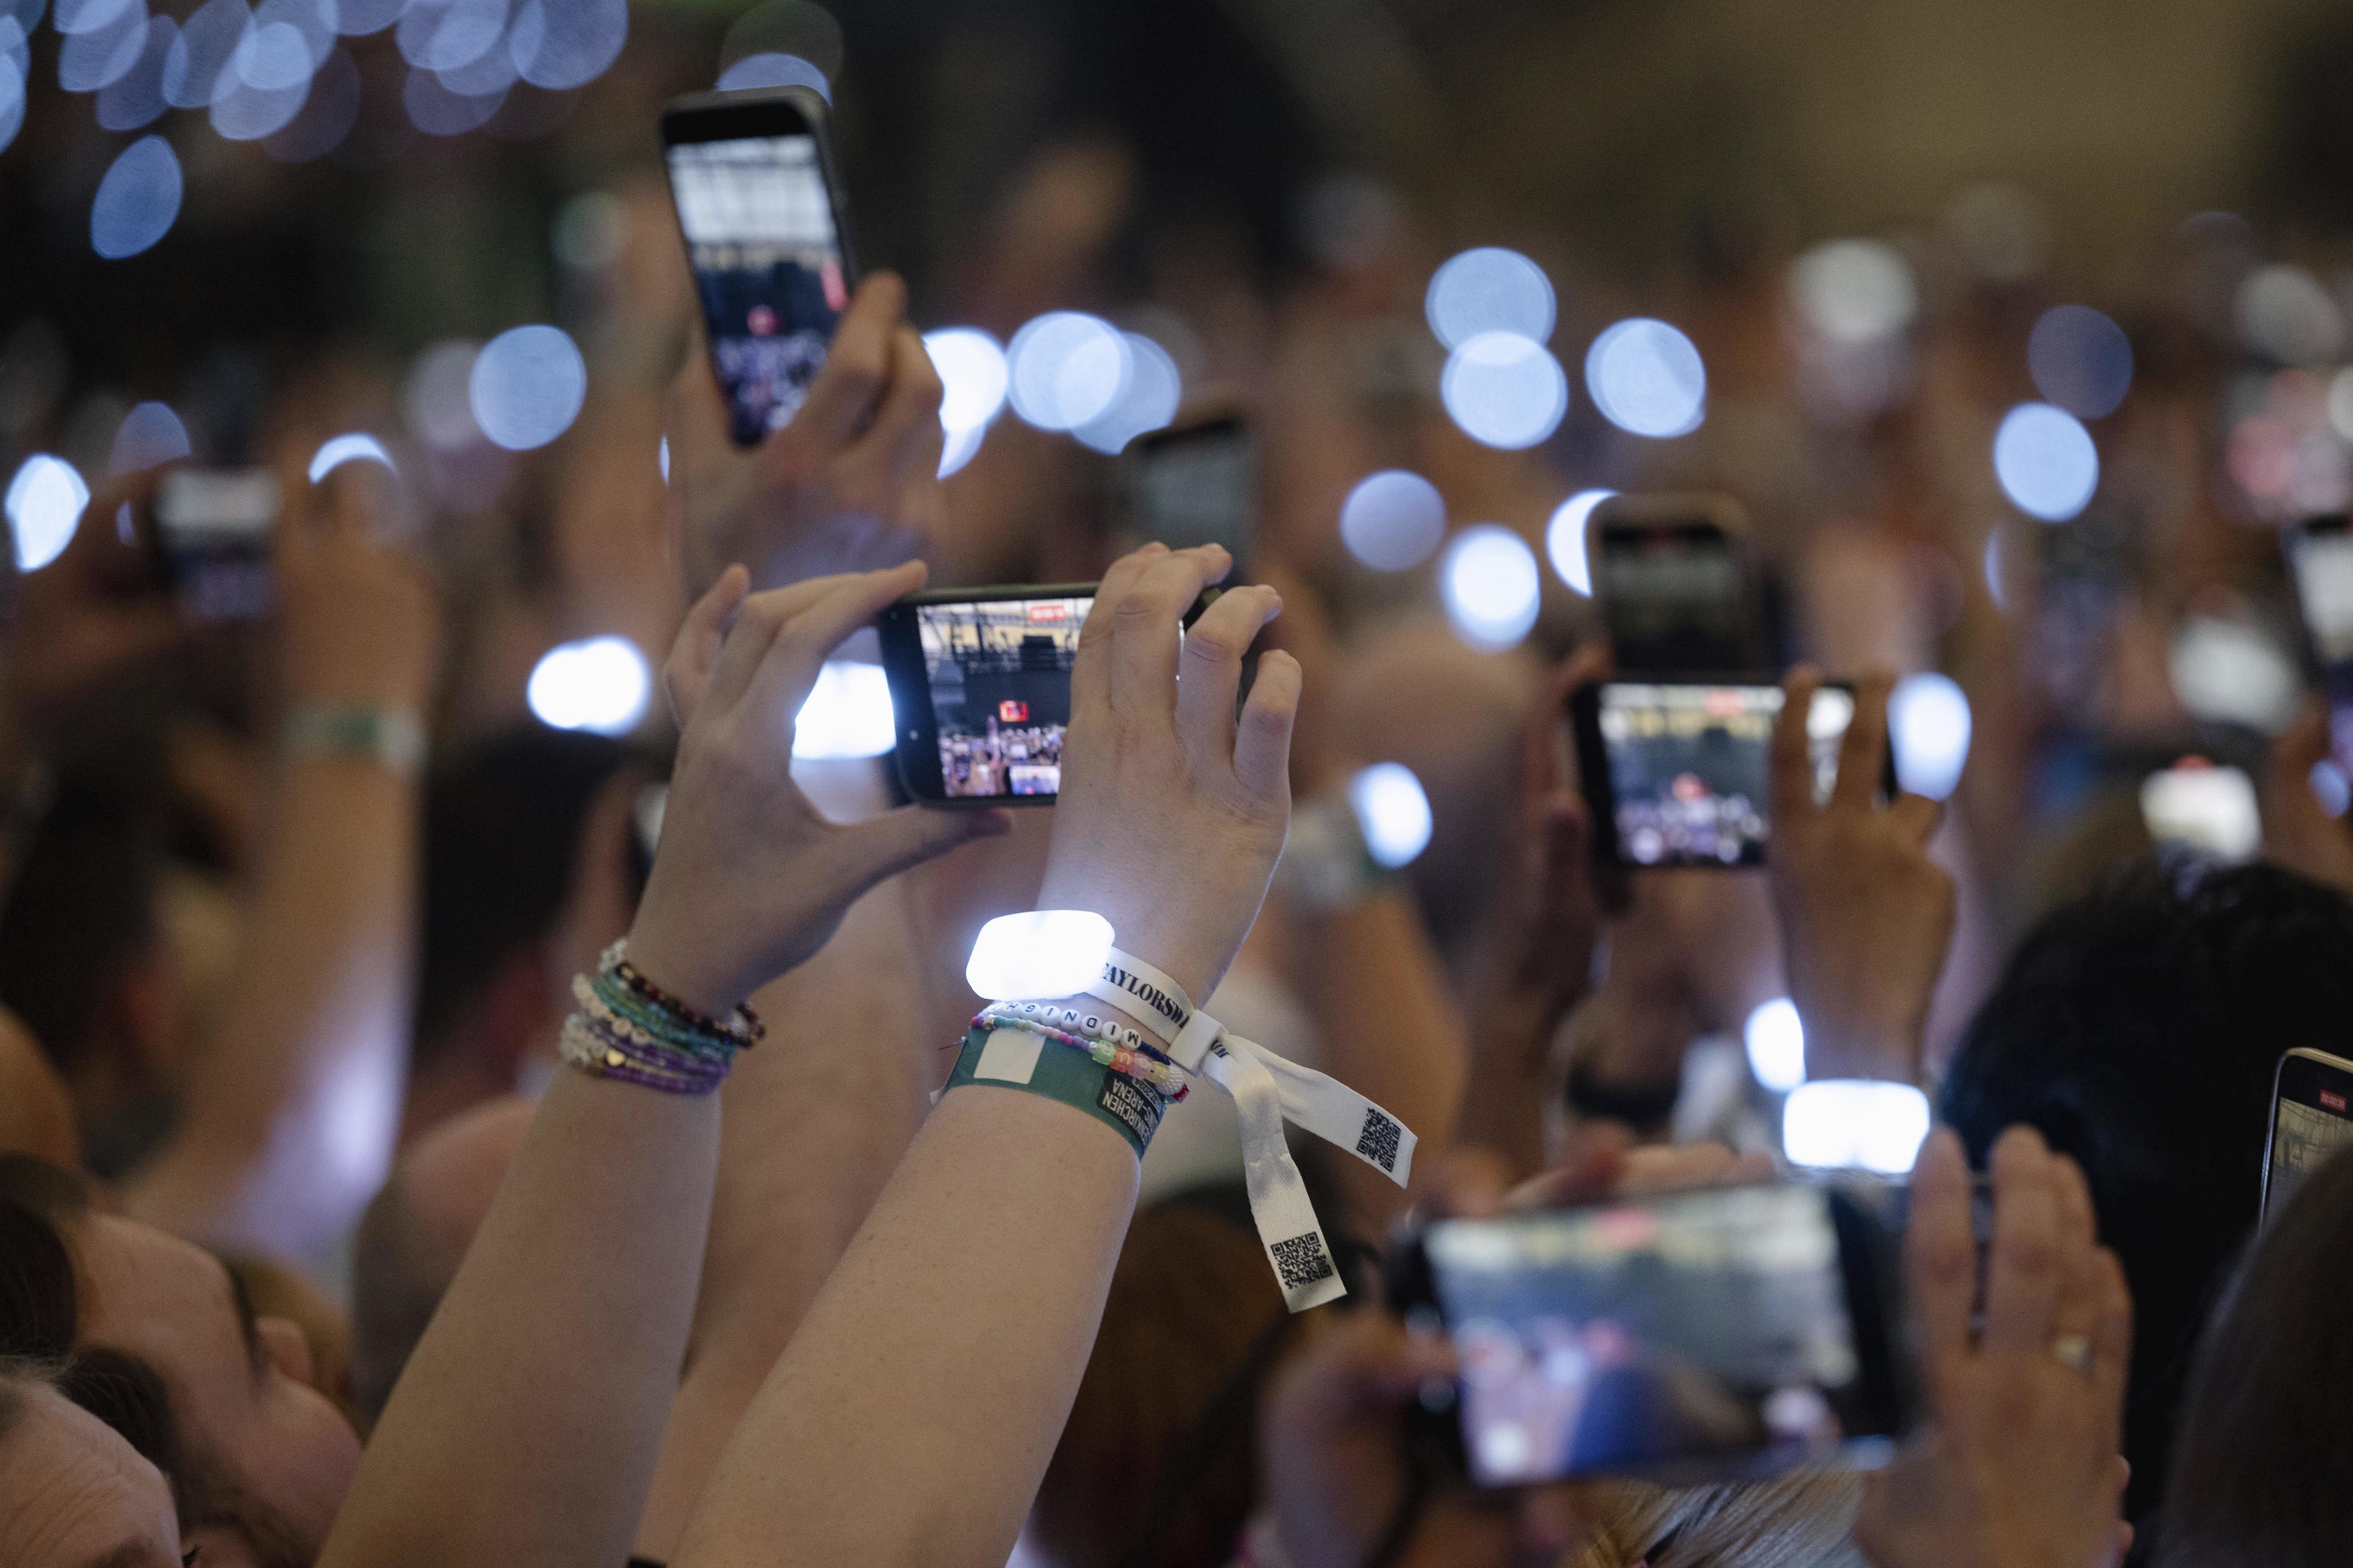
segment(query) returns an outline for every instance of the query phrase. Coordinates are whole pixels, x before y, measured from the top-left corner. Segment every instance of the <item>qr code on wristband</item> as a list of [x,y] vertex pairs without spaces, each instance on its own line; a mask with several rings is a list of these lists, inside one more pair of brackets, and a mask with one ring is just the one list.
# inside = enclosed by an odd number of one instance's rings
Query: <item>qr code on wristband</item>
[[1283,1289],[1287,1291],[1315,1284],[1332,1277],[1335,1271],[1319,1233],[1311,1231],[1299,1236],[1272,1244],[1270,1249]]
[[1400,1124],[1377,1107],[1368,1107],[1356,1150],[1358,1155],[1387,1171],[1394,1173],[1400,1143]]

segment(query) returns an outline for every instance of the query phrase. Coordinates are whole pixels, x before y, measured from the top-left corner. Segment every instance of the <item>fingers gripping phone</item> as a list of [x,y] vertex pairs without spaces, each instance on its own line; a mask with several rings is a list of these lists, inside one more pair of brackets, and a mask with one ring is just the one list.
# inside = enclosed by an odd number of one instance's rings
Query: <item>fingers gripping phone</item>
[[817,376],[857,277],[824,100],[807,89],[788,87],[754,92],[704,93],[677,100],[661,118],[667,166],[702,314],[712,366],[729,410],[731,438],[749,447],[791,421]]
[[1727,496],[1696,495],[1614,496],[1596,506],[1588,521],[1588,555],[1595,591],[1620,671],[1630,673],[1724,676],[1777,669],[1762,573],[1744,511]]
[[280,488],[273,473],[262,469],[216,471],[182,468],[163,474],[154,495],[151,542],[162,578],[190,620],[216,623],[252,620],[268,613],[275,596],[270,541],[281,510]]
[[1495,1219],[1435,1221],[1406,1245],[1392,1270],[1392,1292],[1409,1323],[1445,1332],[1458,1351],[1458,1379],[1422,1391],[1418,1437],[1480,1487],[1509,1488],[1601,1473],[1640,1475],[1669,1484],[1764,1478],[1803,1464],[1869,1468],[1884,1462],[1912,1410],[1912,1381],[1901,1351],[1897,1233],[1880,1198],[1824,1184],[1742,1186]]
[[2279,1210],[2305,1179],[2337,1150],[2353,1141],[2353,1062],[2311,1048],[2294,1048],[2284,1054],[2275,1074],[2260,1213],[2265,1220]]
[[[1770,830],[1771,736],[1785,698],[1778,684],[1663,680],[1597,683],[1573,691],[1568,702],[1581,783],[1593,820],[1596,860],[1604,866],[1755,866],[1764,863]],[[1818,688],[1807,725],[1817,800],[1826,799],[1836,780],[1841,747],[1855,710],[1852,686],[1832,683]],[[1883,760],[1879,790],[1891,799],[1897,789],[1891,750]]]

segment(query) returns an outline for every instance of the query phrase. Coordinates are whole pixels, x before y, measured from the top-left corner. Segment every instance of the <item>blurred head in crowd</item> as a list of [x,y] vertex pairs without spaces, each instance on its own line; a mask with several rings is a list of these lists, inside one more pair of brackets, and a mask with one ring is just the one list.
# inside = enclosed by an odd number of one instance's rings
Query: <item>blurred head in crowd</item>
[[1103,1319],[1069,1420],[1036,1499],[1023,1541],[1034,1559],[1061,1568],[1212,1568],[1225,1562],[1251,1506],[1257,1398],[1277,1357],[1297,1339],[1244,1214],[1229,1215],[1215,1202],[1178,1198],[1139,1213],[1131,1227],[1113,1275]]
[[2158,1563],[2168,1568],[2307,1568],[2353,1560],[2353,1510],[2335,1459],[2353,1446],[2353,1410],[2344,1395],[2353,1385],[2353,1346],[2343,1332],[2344,1304],[2353,1290],[2353,1256],[2345,1245],[2353,1229],[2353,1160],[2339,1155],[2316,1172],[2275,1215],[2212,1320],[2185,1402],[2159,1534]]
[[217,1541],[219,1559],[269,1568],[298,1568],[313,1561],[357,1468],[359,1440],[332,1403],[311,1383],[308,1346],[293,1323],[256,1315],[241,1284],[216,1258],[156,1229],[92,1210],[79,1179],[26,1156],[0,1156],[0,1357],[55,1368],[59,1388],[106,1420],[167,1472],[178,1495],[182,1522],[191,1543]]
[[2126,1413],[2125,1454],[2133,1465],[2129,1513],[2143,1516],[2159,1500],[2175,1417],[2196,1346],[2230,1264],[2258,1217],[2271,1086],[2281,1053],[2295,1045],[2338,1045],[2353,1011],[2353,905],[2334,892],[2268,865],[2215,869],[2146,860],[2049,916],[2028,935],[1968,1031],[1944,1086],[1942,1112],[1981,1163],[2002,1128],[2024,1122],[2080,1164],[2091,1187],[2102,1239],[2123,1261],[2136,1308],[2133,1373]]
[[68,1399],[37,1367],[0,1370],[0,1553],[18,1568],[174,1568],[183,1561],[173,1488],[156,1465],[96,1414]]
[[155,899],[171,832],[171,815],[158,759],[151,753],[86,758],[60,768],[54,796],[28,843],[0,915],[0,998],[37,1040],[70,1091],[94,1166],[109,1174],[135,1160],[160,1129],[167,1094],[185,1059],[185,1012],[169,947],[161,939]]
[[571,1001],[566,988],[571,975],[594,969],[598,951],[626,931],[648,858],[636,837],[635,803],[647,777],[619,739],[525,723],[480,740],[435,773],[427,790],[422,953],[406,1132],[409,1137],[477,1101],[511,1091],[530,1055],[549,1050]]
[[402,1157],[387,1184],[368,1207],[356,1236],[353,1267],[353,1365],[354,1402],[363,1420],[373,1425],[439,1304],[528,1129],[536,1103],[520,1096],[493,1100],[459,1114],[422,1135]]

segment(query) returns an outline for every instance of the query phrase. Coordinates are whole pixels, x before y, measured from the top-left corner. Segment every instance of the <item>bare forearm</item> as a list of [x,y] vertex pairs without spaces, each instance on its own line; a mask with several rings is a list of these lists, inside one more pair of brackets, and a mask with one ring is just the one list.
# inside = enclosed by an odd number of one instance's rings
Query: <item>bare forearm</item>
[[349,1223],[385,1177],[393,1143],[410,1020],[417,844],[417,786],[370,760],[319,758],[297,762],[284,769],[229,1001],[191,1072],[179,1128],[156,1158],[128,1184],[127,1200],[133,1214],[188,1234],[281,1254],[303,1254]]
[[688,1334],[718,1157],[720,1111],[715,1096],[676,1096],[566,1071],[550,1090],[478,1236],[377,1425],[322,1567],[618,1563],[626,1557],[649,1485]]
[[[937,1070],[926,1075],[923,1001],[906,978],[916,969],[906,939],[904,884],[893,882],[855,905],[840,931],[815,959],[761,992],[754,1004],[776,1026],[776,1039],[741,1059],[729,1085],[709,1244],[683,1380],[664,1437],[654,1486],[637,1539],[640,1555],[667,1562],[720,1453],[922,1126]],[[859,1019],[852,1038],[808,1019]]]
[[1515,1178],[1533,1175],[1545,1166],[1545,1104],[1550,1086],[1550,1045],[1559,1013],[1550,999],[1527,989],[1514,989],[1493,998],[1482,1007],[1469,1054],[1468,1081],[1456,1126],[1455,1141],[1461,1146],[1485,1149],[1502,1157]]
[[[1324,1069],[1436,1141],[1424,1147],[1440,1147],[1463,1099],[1468,1044],[1461,1013],[1409,895],[1394,890],[1346,909],[1302,923],[1300,976],[1324,1044]],[[1377,1234],[1404,1207],[1406,1193],[1374,1170],[1355,1161],[1338,1161],[1333,1168],[1354,1216]]]
[[953,1089],[941,1100],[733,1436],[673,1559],[677,1568],[839,1563],[1001,1566],[1009,1553],[1076,1393],[1136,1192],[1137,1160],[1119,1136],[1079,1110],[1012,1090],[982,1086]]

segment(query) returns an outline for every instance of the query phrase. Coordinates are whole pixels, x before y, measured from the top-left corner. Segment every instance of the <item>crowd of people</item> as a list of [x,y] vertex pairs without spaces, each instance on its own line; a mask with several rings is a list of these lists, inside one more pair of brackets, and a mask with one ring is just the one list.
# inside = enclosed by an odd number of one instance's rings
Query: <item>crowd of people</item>
[[[1973,266],[1962,238],[1922,262],[1918,311],[1872,339],[1824,340],[1778,255],[1714,256],[1678,282],[1711,380],[1701,429],[1649,441],[1578,411],[1555,441],[1500,452],[1450,422],[1419,314],[1441,220],[1356,185],[1327,193],[1305,271],[1271,291],[1212,245],[1167,243],[1138,305],[1191,326],[1187,375],[1250,413],[1263,470],[1247,573],[1222,546],[1119,548],[1106,458],[1008,417],[944,480],[943,384],[897,274],[863,279],[789,423],[737,445],[658,175],[602,191],[611,253],[574,279],[591,376],[579,424],[535,457],[411,445],[312,472],[327,436],[396,418],[390,376],[342,348],[294,363],[261,395],[244,453],[279,477],[266,616],[201,620],[159,580],[149,531],[163,462],[120,439],[61,555],[15,579],[0,643],[0,1561],[32,1568],[878,1563],[1076,1568],[2300,1568],[2353,1561],[2353,1510],[2331,1483],[2353,1427],[2353,1357],[2333,1331],[2353,1163],[2331,1158],[2260,1219],[2274,1070],[2291,1047],[2336,1048],[2353,985],[2353,842],[2319,700],[2250,704],[2196,654],[2292,616],[2276,536],[2295,496],[2339,507],[2310,458],[2336,406],[2313,364],[2284,364],[2208,311],[2218,269],[2256,267],[2253,230],[2210,216],[2174,238],[2128,326],[2138,379],[2100,421],[2100,498],[2075,522],[2017,516],[1983,458],[2056,282]],[[1936,1117],[1908,1173],[1897,1297],[1915,1409],[1883,1465],[1671,1485],[1634,1469],[1482,1488],[1424,1440],[1431,1387],[1477,1378],[1385,1273],[1425,1224],[1797,1181],[1774,1125],[1783,1100],[1726,1041],[1780,998],[1802,1022],[1805,1077],[1917,1086]],[[1384,571],[1343,542],[1344,498],[1386,468],[1428,475],[1451,524],[1493,518],[1535,544],[1570,485],[1712,486],[1747,503],[1793,646],[1761,799],[1732,801],[1749,869],[1598,867],[1566,705],[1613,665],[1590,599],[1555,577],[1526,640],[1499,652],[1449,625],[1436,564]],[[1070,670],[1071,720],[939,739],[951,795],[1053,770],[1052,809],[934,810],[892,790],[888,759],[795,761],[796,720],[831,660],[890,604],[929,586],[1099,581]],[[1119,149],[1072,142],[1041,153],[942,297],[1003,334],[1040,308],[1110,295],[1136,193]],[[986,1006],[965,968],[987,921],[1036,909],[1099,915],[1138,984],[1047,997],[1068,1031]],[[665,651],[653,711],[626,736],[551,727],[523,709],[524,673],[558,637],[596,629]],[[2193,748],[2261,777],[2264,853],[2240,864],[2154,845],[2126,800],[2144,772]],[[1968,764],[1947,800],[1880,789],[1899,678],[1941,668],[1968,694]],[[1409,764],[1430,808],[1419,857],[1303,873],[1365,768]],[[1363,1138],[1282,1140],[1274,1090],[1315,1075],[1370,1102]],[[1489,1357],[1623,1359],[1603,1326],[1548,1318]],[[1825,677],[1854,683],[1833,784],[1807,732]],[[0,383],[20,388],[38,332],[0,340]],[[1313,1234],[1264,1230],[1295,1187]]]

